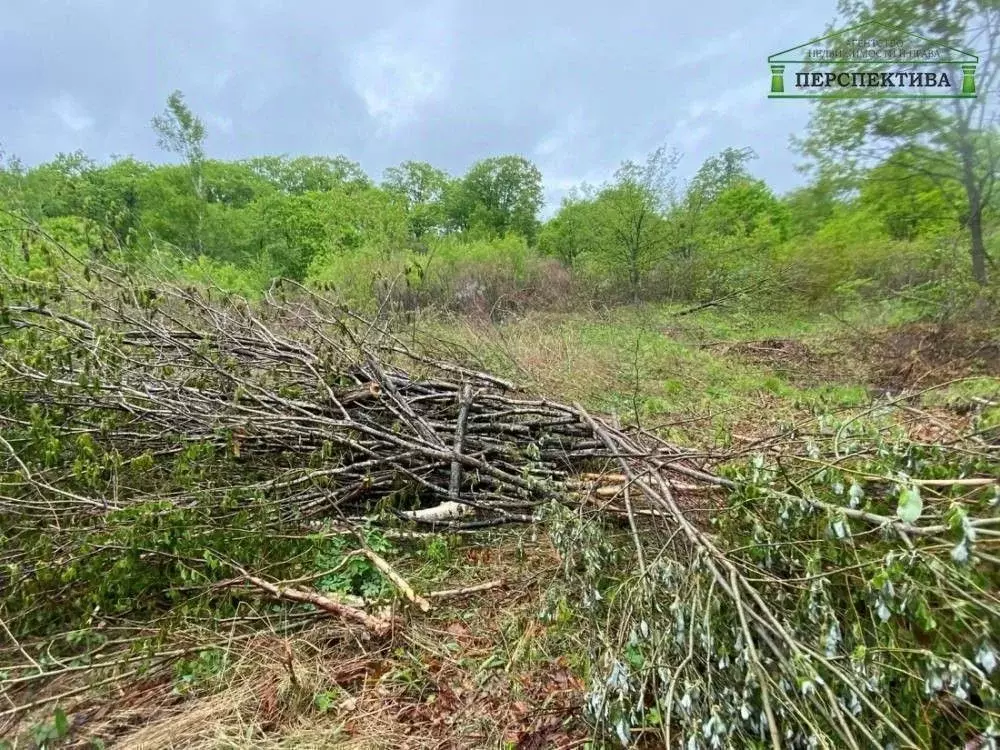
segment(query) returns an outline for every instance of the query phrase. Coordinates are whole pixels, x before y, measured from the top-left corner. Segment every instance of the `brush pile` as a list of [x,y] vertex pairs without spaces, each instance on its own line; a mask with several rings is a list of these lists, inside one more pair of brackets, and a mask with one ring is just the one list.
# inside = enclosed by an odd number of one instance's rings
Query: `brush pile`
[[[298,301],[289,301],[273,289],[264,304],[252,307],[238,297],[213,301],[194,291],[163,285],[153,288],[132,284],[104,269],[100,285],[47,288],[59,303],[7,304],[2,325],[9,338],[2,353],[5,408],[0,414],[6,435],[6,469],[17,475],[18,499],[1,500],[4,513],[78,517],[117,511],[156,498],[180,507],[194,506],[209,494],[259,495],[272,505],[275,524],[298,524],[318,519],[367,520],[378,514],[423,525],[466,529],[507,522],[531,522],[534,509],[554,498],[568,498],[580,488],[578,473],[614,452],[621,435],[575,406],[519,397],[512,384],[489,374],[417,354],[384,327],[297,289]],[[66,441],[92,446],[121,464],[141,463],[150,473],[196,447],[203,470],[211,460],[222,464],[193,489],[164,496],[162,482],[151,492],[140,487],[102,481],[81,484],[80,471],[65,471]],[[718,478],[696,466],[691,453],[659,441],[652,450],[664,463],[664,477],[685,486],[719,484]],[[30,415],[58,416],[58,434],[41,439]]]
[[[8,640],[1,652],[8,721],[40,704],[31,698],[52,677],[90,672],[104,680],[122,679],[138,655],[105,659],[109,631],[127,628],[166,633],[170,622],[229,615],[219,597],[247,593],[328,611],[381,637],[397,623],[376,606],[386,595],[378,586],[335,596],[311,586],[325,565],[333,573],[360,555],[418,610],[429,606],[378,552],[379,529],[403,534],[545,521],[565,562],[565,594],[593,632],[593,677],[587,710],[596,727],[628,744],[644,733],[687,747],[921,747],[943,742],[996,742],[998,631],[996,446],[977,438],[926,449],[857,417],[761,446],[760,456],[727,478],[715,474],[698,454],[590,414],[581,407],[525,397],[503,379],[406,342],[387,325],[357,315],[294,285],[274,286],[261,304],[142,279],[92,264],[72,273],[44,267],[0,285],[0,532],[3,536],[0,614]],[[60,699],[49,689],[41,703]]]

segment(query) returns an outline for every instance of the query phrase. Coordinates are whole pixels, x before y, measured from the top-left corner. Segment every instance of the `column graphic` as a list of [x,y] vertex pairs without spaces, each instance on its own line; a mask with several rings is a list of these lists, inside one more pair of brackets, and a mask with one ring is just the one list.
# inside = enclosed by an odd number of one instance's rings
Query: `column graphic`
[[773,64],[769,66],[772,74],[771,79],[771,93],[784,93],[784,84],[783,73],[786,66]]
[[962,95],[972,95],[976,93],[975,81],[974,77],[976,68],[976,64],[961,65],[963,74],[962,89]]

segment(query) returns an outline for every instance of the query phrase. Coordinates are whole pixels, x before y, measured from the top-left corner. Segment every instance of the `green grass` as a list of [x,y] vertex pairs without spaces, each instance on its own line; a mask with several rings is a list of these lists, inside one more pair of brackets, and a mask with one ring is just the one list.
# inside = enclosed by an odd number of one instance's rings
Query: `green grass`
[[684,329],[678,331],[667,308],[643,308],[617,311],[607,316],[535,314],[501,326],[472,326],[464,322],[439,325],[435,334],[478,353],[481,365],[505,375],[539,393],[569,401],[578,401],[593,411],[618,413],[623,421],[654,425],[660,422],[701,418],[722,428],[763,415],[780,419],[785,411],[865,403],[867,390],[850,382],[803,386],[786,374],[739,358],[727,344],[772,338],[801,338],[832,330],[837,321],[794,321],[774,314],[756,320],[740,313],[730,315],[710,310],[683,317]]
[[[507,376],[532,391],[604,413],[616,413],[623,422],[662,428],[670,438],[685,442],[729,444],[731,432],[760,431],[814,413],[868,405],[874,384],[865,378],[871,362],[865,362],[865,353],[850,343],[850,338],[910,320],[903,301],[893,300],[850,308],[835,316],[819,311],[804,313],[759,311],[749,307],[709,308],[678,317],[678,307],[647,306],[584,314],[532,313],[505,325],[473,324],[466,321],[434,321],[434,334],[477,354],[478,364]],[[929,404],[977,397],[997,400],[998,380],[988,377],[938,389],[924,396]],[[741,345],[766,341],[791,341],[809,356],[797,359],[796,350],[771,362],[766,352],[759,360],[741,351]]]

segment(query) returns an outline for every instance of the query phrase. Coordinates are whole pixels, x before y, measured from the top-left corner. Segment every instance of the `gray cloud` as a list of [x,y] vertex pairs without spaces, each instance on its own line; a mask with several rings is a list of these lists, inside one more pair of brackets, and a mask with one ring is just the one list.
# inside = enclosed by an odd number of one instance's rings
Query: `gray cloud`
[[810,111],[804,102],[767,100],[767,55],[814,37],[834,15],[834,0],[802,7],[774,1],[749,4],[731,0],[675,6],[626,0],[614,3],[520,0],[490,5],[458,0],[378,0],[357,4],[237,0],[154,2],[111,0],[8,0],[0,17],[0,66],[4,71],[4,107],[0,112],[0,146],[31,164],[77,148],[100,160],[119,153],[160,160],[149,124],[171,90],[179,87],[209,128],[208,151],[221,159],[268,153],[344,154],[359,161],[374,176],[403,159],[427,160],[457,174],[484,156],[518,152],[536,161],[545,175],[550,211],[572,183],[605,179],[623,158],[639,158],[663,142],[682,151],[681,176],[689,176],[706,157],[726,146],[753,146],[761,156],[754,170],[781,191],[798,183],[787,137],[804,129]]

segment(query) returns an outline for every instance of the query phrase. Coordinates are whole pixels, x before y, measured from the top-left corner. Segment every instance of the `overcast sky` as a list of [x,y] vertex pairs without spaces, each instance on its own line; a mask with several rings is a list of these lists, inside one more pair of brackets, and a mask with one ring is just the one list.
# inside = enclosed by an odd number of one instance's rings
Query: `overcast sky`
[[377,180],[384,168],[408,159],[426,160],[457,175],[485,156],[517,152],[535,161],[544,172],[550,212],[569,185],[605,180],[623,158],[638,158],[662,143],[682,152],[680,175],[687,178],[705,158],[727,146],[752,146],[760,156],[753,169],[781,192],[800,183],[788,137],[806,127],[810,104],[805,101],[767,99],[770,54],[819,36],[835,15],[835,0],[806,2],[726,0],[678,3],[625,0],[509,0],[493,3],[469,0],[367,0],[355,3],[309,0],[170,0],[3,0],[0,30],[0,148],[31,165],[79,148],[98,160],[118,154],[163,161],[148,122],[177,88],[208,127],[208,155],[224,159],[266,154],[343,154],[357,161]]

